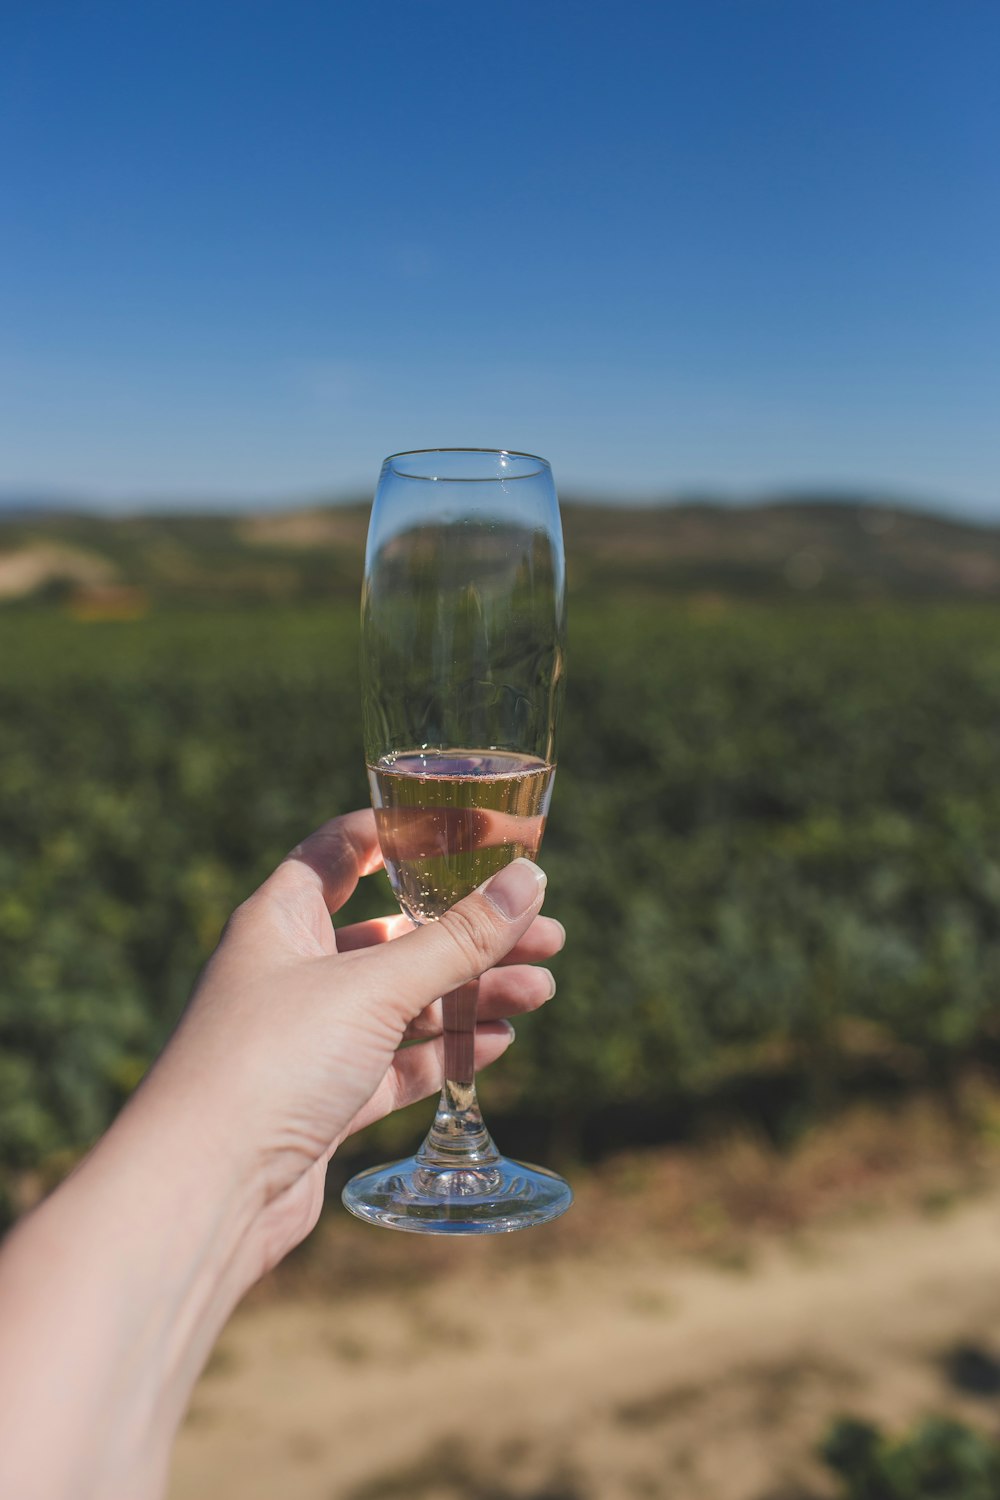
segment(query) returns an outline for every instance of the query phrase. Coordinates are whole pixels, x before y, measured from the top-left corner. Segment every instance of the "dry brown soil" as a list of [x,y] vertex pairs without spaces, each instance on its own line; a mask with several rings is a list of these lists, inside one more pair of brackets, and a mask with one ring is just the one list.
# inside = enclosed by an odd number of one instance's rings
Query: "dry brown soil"
[[439,1242],[389,1234],[332,1218],[303,1264],[254,1298],[234,1319],[200,1384],[177,1450],[170,1499],[350,1500],[802,1500],[836,1493],[815,1452],[831,1416],[850,1411],[899,1428],[931,1410],[997,1428],[998,1396],[962,1392],[947,1372],[954,1353],[965,1346],[989,1362],[1000,1349],[1000,1173],[994,1149],[957,1150],[914,1117],[885,1132],[868,1124],[785,1162],[743,1141],[706,1155],[635,1157],[583,1182],[576,1223],[488,1241]]

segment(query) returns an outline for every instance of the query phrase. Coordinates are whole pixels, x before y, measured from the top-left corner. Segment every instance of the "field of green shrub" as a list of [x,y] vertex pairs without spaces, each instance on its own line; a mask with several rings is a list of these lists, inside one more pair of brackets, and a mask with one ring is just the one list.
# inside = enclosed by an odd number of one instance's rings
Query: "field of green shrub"
[[[570,688],[544,863],[550,874],[548,909],[569,928],[555,1003],[520,1026],[517,1044],[484,1089],[508,1147],[567,1155],[687,1131],[721,1112],[747,1111],[775,1134],[792,1131],[851,1088],[933,1082],[950,1089],[969,1057],[989,1058],[1000,1029],[1000,612],[985,606],[662,604],[649,596],[578,607],[571,620]],[[71,1158],[108,1120],[168,1032],[227,914],[291,844],[333,812],[364,802],[353,607],[335,605],[154,613],[142,620],[82,623],[53,608],[29,607],[0,614],[0,1172],[3,1178]],[[392,909],[380,876],[354,899],[352,916]],[[355,1148],[377,1153],[420,1129],[414,1118]]]
[[834,1424],[822,1446],[822,1457],[841,1482],[840,1500],[949,1500],[994,1500],[1000,1490],[1000,1449],[995,1440],[976,1430],[948,1418],[928,1417],[909,1433],[892,1440],[876,1428],[858,1419],[844,1418]]

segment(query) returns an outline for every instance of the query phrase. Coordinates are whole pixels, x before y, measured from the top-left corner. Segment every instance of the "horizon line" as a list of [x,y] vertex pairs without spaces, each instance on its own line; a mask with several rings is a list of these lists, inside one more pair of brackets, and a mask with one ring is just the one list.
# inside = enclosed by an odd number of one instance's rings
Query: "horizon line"
[[[812,482],[758,487],[742,490],[704,485],[681,486],[657,493],[633,493],[622,497],[563,485],[561,505],[616,509],[667,509],[694,506],[741,509],[787,504],[836,505],[915,513],[987,525],[1000,523],[1000,499],[989,509],[939,496],[919,495],[894,488]],[[234,517],[249,514],[281,514],[295,511],[351,507],[371,503],[371,490],[345,486],[333,491],[305,490],[252,497],[140,493],[128,499],[54,487],[14,484],[0,485],[0,520],[45,515],[78,516],[121,520],[136,516]]]

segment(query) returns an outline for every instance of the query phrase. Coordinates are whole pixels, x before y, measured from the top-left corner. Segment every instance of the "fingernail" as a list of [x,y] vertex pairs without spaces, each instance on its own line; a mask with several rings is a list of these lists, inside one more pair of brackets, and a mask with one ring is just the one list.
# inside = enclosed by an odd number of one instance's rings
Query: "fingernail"
[[547,999],[551,999],[555,995],[557,987],[556,981],[554,975],[549,971],[544,971],[549,982],[549,993]]
[[557,919],[549,918],[558,928],[561,934],[561,940],[560,949],[566,945],[567,935],[564,925]]
[[547,878],[542,870],[532,862],[524,858],[518,858],[495,875],[480,888],[483,895],[506,920],[514,920],[535,904]]
[[504,1024],[509,1032],[509,1038],[512,1042],[516,1037],[516,1032],[512,1023],[508,1020],[504,1020]]

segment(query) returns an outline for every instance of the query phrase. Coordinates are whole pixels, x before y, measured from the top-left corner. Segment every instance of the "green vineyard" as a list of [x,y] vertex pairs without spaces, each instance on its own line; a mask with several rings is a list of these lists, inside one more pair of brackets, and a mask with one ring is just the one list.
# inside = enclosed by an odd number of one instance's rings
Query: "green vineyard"
[[[688,1131],[721,1113],[748,1110],[779,1138],[854,1088],[933,1084],[952,1091],[970,1058],[989,1059],[1000,1030],[1000,618],[988,605],[936,606],[628,601],[620,595],[573,611],[570,688],[544,862],[550,875],[548,910],[568,927],[556,1002],[519,1026],[519,1042],[485,1086],[492,1118],[515,1146],[572,1155]],[[5,825],[0,858],[0,1160],[8,1186],[27,1170],[58,1170],[104,1126],[166,1037],[228,913],[291,845],[330,814],[366,802],[358,719],[355,610],[347,604],[159,611],[141,619],[81,622],[54,608],[26,607],[0,615],[0,797]],[[409,1140],[418,1122],[394,1120],[352,1146],[360,1154]],[[392,909],[387,885],[377,876],[354,897],[348,917]]]

